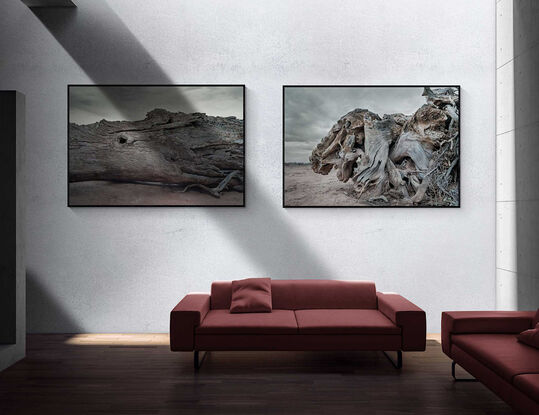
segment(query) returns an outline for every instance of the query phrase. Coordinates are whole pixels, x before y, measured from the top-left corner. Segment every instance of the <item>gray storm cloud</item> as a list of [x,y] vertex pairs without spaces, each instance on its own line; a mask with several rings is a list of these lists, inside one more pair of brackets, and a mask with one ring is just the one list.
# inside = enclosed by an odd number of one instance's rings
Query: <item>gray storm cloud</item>
[[310,154],[315,146],[328,132],[338,119],[350,111],[357,108],[364,108],[380,115],[396,113],[412,114],[425,103],[425,98],[421,96],[423,87],[286,87],[284,99],[285,111],[284,119],[285,127],[285,162],[308,163]]
[[105,119],[111,121],[128,120],[133,121],[145,118],[146,113],[156,108],[162,108],[172,112],[202,112],[212,116],[234,116],[243,120],[243,88],[235,86],[125,86],[70,86],[69,91],[70,104],[69,109],[70,122],[81,124],[90,124]]

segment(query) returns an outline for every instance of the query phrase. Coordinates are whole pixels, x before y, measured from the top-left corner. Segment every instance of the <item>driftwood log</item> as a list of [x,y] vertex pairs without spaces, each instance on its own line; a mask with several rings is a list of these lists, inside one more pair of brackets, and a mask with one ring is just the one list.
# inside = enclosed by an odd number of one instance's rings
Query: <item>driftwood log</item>
[[244,153],[243,121],[233,117],[215,117],[200,113],[172,113],[162,109],[156,109],[149,112],[144,120],[136,121],[110,121],[104,120],[90,125],[78,125],[73,123],[69,124],[69,181],[74,182],[99,180],[182,186],[187,190],[198,187],[217,197],[226,189],[243,191]]
[[310,159],[312,169],[317,173],[326,175],[335,168],[338,180],[345,182],[351,181],[354,185],[354,194],[357,199],[371,205],[396,205],[459,206],[459,97],[457,88],[425,88],[423,94],[427,102],[412,115],[394,114],[380,116],[365,109],[356,109],[341,117],[312,152]]

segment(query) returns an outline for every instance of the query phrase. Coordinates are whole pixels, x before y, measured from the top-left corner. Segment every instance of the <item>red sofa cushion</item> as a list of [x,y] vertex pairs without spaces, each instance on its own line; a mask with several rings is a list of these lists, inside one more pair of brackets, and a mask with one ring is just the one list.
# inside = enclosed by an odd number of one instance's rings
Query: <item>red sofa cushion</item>
[[[272,308],[289,310],[308,309],[377,309],[377,300],[375,283],[366,281],[342,281],[309,279],[301,280],[279,280],[271,279]],[[212,284],[211,291],[211,309],[229,309],[231,302],[232,285],[231,281],[217,281]]]
[[316,309],[312,310],[296,310],[295,313],[300,334],[401,334],[401,329],[393,323],[383,314],[377,310],[345,309]]
[[231,298],[230,313],[247,313],[268,312],[272,312],[271,282],[271,278],[249,278],[241,280],[232,281],[231,286]]
[[511,383],[514,376],[525,373],[539,373],[539,352],[535,349],[518,342],[513,334],[465,334],[461,335],[452,335],[452,343],[482,363],[507,381]]
[[533,324],[534,326],[538,324],[539,324],[539,307],[536,312],[534,317]]
[[534,329],[531,329],[524,331],[517,336],[517,340],[529,346],[539,349],[539,323],[537,323]]
[[250,313],[232,314],[227,310],[210,310],[200,325],[194,330],[198,334],[293,334],[297,333],[297,325],[293,310],[274,310],[270,313]]
[[539,403],[539,373],[529,373],[525,374],[519,375],[514,378],[514,386],[519,389],[524,393]]

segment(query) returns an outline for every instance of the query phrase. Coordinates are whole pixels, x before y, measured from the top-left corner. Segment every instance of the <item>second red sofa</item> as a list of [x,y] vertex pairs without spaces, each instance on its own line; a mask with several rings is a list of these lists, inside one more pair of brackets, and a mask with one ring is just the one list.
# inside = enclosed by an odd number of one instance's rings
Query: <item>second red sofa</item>
[[453,361],[453,374],[455,378],[455,363],[460,365],[520,413],[528,415],[539,414],[539,349],[530,346],[517,341],[517,335],[523,331],[533,328],[539,321],[539,309],[537,312],[529,311],[455,311],[442,313],[442,349]]

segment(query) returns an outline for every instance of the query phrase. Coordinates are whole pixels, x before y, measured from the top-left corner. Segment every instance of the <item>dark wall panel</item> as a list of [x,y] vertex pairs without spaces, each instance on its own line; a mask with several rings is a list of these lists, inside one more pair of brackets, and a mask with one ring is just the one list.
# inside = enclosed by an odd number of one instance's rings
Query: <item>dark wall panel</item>
[[17,116],[17,93],[13,91],[0,91],[0,216],[0,253],[0,344],[16,344],[16,327],[17,319],[16,306],[16,285],[17,281],[16,266],[16,220],[17,216],[16,195],[16,170]]

